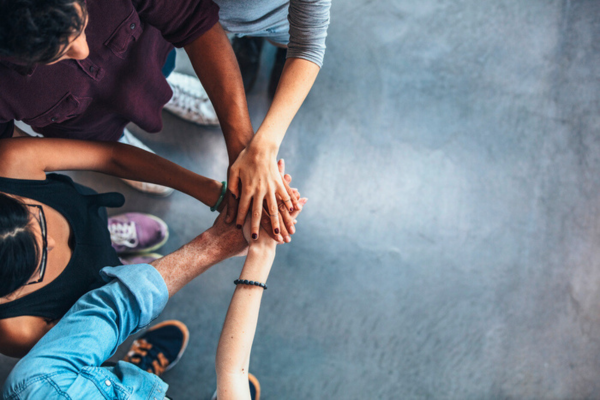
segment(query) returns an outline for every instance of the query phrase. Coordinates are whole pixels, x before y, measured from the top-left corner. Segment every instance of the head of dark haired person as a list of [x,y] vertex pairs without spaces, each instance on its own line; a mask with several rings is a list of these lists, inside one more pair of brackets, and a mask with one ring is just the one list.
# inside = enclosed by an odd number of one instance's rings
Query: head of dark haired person
[[85,0],[0,0],[0,58],[14,63],[30,66],[36,64],[52,64],[67,58],[80,60],[88,57],[89,51],[85,34],[85,30],[87,23],[87,11]]
[[0,297],[5,297],[28,283],[38,268],[41,253],[40,249],[39,232],[35,227],[36,220],[32,213],[32,209],[17,199],[0,193]]

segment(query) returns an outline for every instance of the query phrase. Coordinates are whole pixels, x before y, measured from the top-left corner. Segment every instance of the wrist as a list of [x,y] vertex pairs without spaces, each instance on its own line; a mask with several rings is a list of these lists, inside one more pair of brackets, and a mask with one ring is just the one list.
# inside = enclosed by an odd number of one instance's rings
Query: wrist
[[248,146],[251,149],[255,149],[258,151],[269,154],[269,155],[276,156],[279,150],[280,143],[270,135],[264,131],[259,131],[254,136],[252,140]]
[[[248,252],[248,257],[259,258],[263,258],[267,259],[270,258],[274,258],[276,253],[276,243],[273,239],[268,240],[273,243],[268,243],[265,241],[261,241],[257,242],[253,241],[250,245]],[[266,234],[264,231],[262,234]]]

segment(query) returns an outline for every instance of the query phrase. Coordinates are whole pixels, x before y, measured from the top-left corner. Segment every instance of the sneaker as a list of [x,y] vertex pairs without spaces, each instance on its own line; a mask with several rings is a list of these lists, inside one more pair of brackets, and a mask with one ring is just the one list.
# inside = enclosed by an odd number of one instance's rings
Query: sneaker
[[167,81],[170,85],[173,92],[173,96],[169,102],[164,106],[164,109],[174,114],[187,121],[202,125],[219,125],[219,121],[215,110],[206,92],[198,78],[177,72],[172,72]]
[[[125,179],[122,179],[122,181],[137,190],[145,193],[165,197],[173,193],[174,189],[164,186],[156,184]],[[154,154],[156,153],[152,150],[133,135],[128,129],[124,129],[123,135],[119,141],[121,143],[128,144],[149,152]]]
[[274,98],[275,93],[286,61],[287,49],[285,48],[277,48],[275,58],[275,62],[272,69],[269,84],[268,93],[271,99]]
[[134,341],[129,351],[122,360],[133,364],[145,371],[159,376],[173,367],[179,361],[187,346],[189,338],[189,332],[186,326],[182,322],[174,320],[169,320],[155,325]]
[[[254,400],[260,400],[260,385],[258,379],[253,375],[249,373],[248,375],[251,399]],[[211,399],[212,400],[217,400],[217,393],[216,390]]]
[[260,58],[264,40],[262,37],[234,37],[232,41],[232,47],[239,65],[246,93],[251,91],[256,81],[258,74],[260,63]]
[[158,259],[163,257],[163,255],[156,253],[148,253],[144,254],[135,255],[127,257],[119,257],[123,265],[142,264],[149,264],[154,261]]
[[169,237],[169,233],[167,225],[164,221],[157,217],[149,214],[137,213],[127,213],[108,218],[108,228],[111,238],[112,246],[118,254],[148,253],[156,250],[165,244]]

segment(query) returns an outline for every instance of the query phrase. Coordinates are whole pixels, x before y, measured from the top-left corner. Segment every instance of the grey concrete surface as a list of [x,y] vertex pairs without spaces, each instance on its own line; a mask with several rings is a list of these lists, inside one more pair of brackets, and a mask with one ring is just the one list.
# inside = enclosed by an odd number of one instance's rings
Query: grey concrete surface
[[[473,0],[345,0],[334,1],[325,64],[314,88],[290,128],[280,152],[297,187],[310,199],[291,244],[279,248],[264,299],[251,361],[251,371],[260,378],[265,399],[595,399],[600,397],[600,140],[600,3],[596,1],[510,0],[479,1]],[[220,329],[242,260],[236,258],[213,268],[173,298],[160,319],[180,318],[192,332],[189,348],[178,366],[164,376],[175,399],[209,399],[215,387],[214,357]],[[162,155],[204,175],[224,179],[227,159],[220,131],[193,126],[165,112],[163,133],[152,135],[135,130],[144,141]],[[114,178],[80,172],[73,176],[98,190],[120,190],[128,196],[123,211],[137,210],[157,214],[169,223],[172,235],[162,253],[172,251],[208,227],[215,216],[181,192],[162,200],[136,193]],[[273,48],[266,49],[257,88],[248,96],[255,129],[269,107],[266,90]],[[0,358],[0,377],[5,378],[14,362]],[[179,69],[190,68],[181,59]]]

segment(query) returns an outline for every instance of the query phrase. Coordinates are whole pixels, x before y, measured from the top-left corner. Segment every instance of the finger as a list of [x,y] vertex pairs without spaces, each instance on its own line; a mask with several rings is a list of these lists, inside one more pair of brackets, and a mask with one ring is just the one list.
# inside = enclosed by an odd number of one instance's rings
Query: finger
[[[298,199],[293,195],[293,191],[288,184],[285,179],[282,180],[284,187],[283,189],[289,198],[290,202],[286,202],[286,204],[290,210],[290,212],[294,212],[292,211],[296,209],[301,209],[301,205],[298,203]],[[285,196],[284,198],[282,194],[281,196],[282,200],[285,200]]]
[[270,192],[267,196],[266,200],[267,204],[268,213],[271,219],[272,228],[275,235],[280,235],[279,211],[278,209],[277,200],[274,192]]
[[290,186],[286,186],[285,181],[282,181],[283,184],[278,184],[277,197],[282,201],[284,202],[289,212],[293,212],[295,208],[293,201],[294,200],[293,191],[288,187]]
[[279,221],[281,230],[280,235],[282,236],[283,242],[287,243],[291,242],[291,235],[288,231],[283,219],[282,214],[280,214],[279,217]]
[[282,244],[285,242],[278,240],[277,235],[274,235],[269,216],[264,211],[261,218],[261,224],[260,222],[261,227],[266,232],[262,232],[268,234],[269,236],[280,244]]
[[285,201],[287,206],[291,212],[298,207],[297,199],[293,196],[289,184],[291,183],[292,179],[291,175],[285,173],[285,163],[284,159],[280,159],[277,164],[279,171],[283,178],[283,184],[286,192],[289,197],[290,201],[286,201],[287,197],[283,195],[283,191],[280,190],[279,194],[281,199]]
[[[302,209],[297,209],[292,213],[291,214],[292,218],[297,218],[297,216],[301,213]],[[308,199],[306,198],[301,198],[300,200],[299,198],[299,203],[303,206],[307,203]]]
[[230,224],[234,221],[236,212],[238,211],[238,202],[229,191],[225,194],[227,199],[226,203],[227,205],[226,216],[225,223]]
[[229,192],[231,192],[234,196],[236,200],[240,198],[239,188],[240,182],[240,180],[239,171],[235,169],[230,169],[229,173],[228,188]]
[[251,205],[251,198],[247,195],[242,195],[239,201],[237,212],[236,226],[239,230],[243,227],[246,217],[250,209]]
[[[290,235],[295,233],[295,229],[293,225],[293,219],[290,214],[289,210],[287,206],[283,201],[279,201],[278,204],[279,212],[281,217],[282,229],[283,231],[283,226],[285,226],[287,231]],[[283,235],[285,240],[285,234],[284,236],[282,232],[282,234]]]
[[253,199],[252,204],[251,228],[251,236],[254,240],[258,239],[259,235],[260,227],[260,223],[262,212],[262,205],[263,199],[258,197]]

